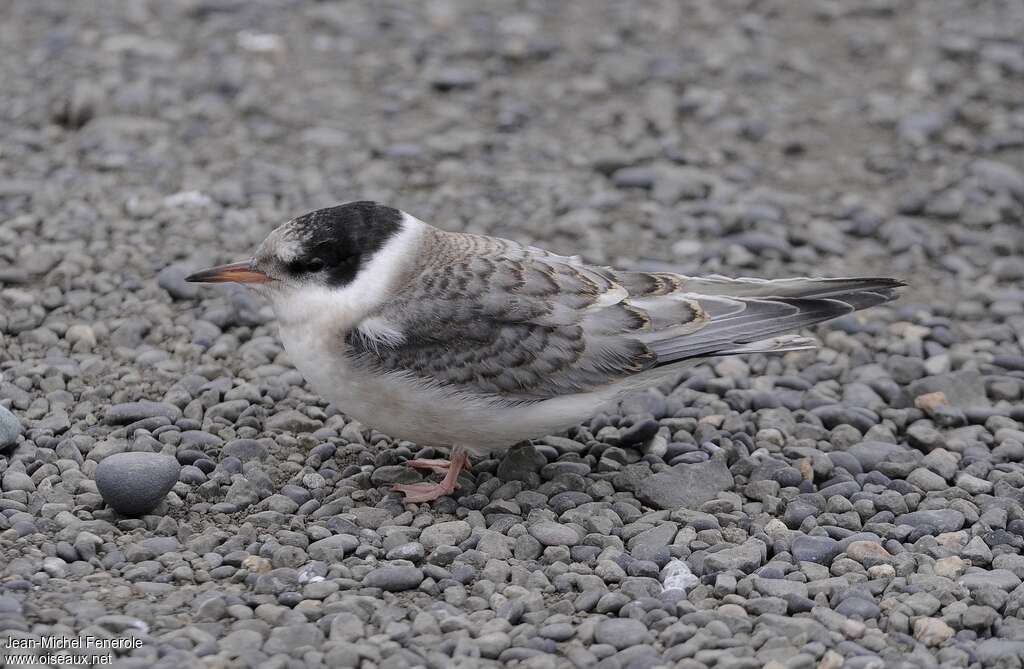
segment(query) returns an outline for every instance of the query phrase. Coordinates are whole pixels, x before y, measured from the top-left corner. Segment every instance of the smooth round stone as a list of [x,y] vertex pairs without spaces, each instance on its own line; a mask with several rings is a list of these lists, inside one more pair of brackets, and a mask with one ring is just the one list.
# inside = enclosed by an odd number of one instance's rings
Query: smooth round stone
[[532,525],[529,529],[529,533],[544,546],[574,546],[580,542],[579,534],[571,527],[550,521],[542,521]]
[[181,410],[175,406],[164,402],[153,402],[144,400],[113,405],[108,408],[104,417],[106,423],[112,425],[126,425],[149,418],[160,416],[164,417],[173,422],[181,416]]
[[19,419],[12,413],[4,407],[0,405],[0,450],[14,444],[21,432],[21,425]]
[[431,550],[440,546],[454,546],[466,540],[470,535],[472,528],[468,522],[461,520],[436,523],[424,528],[419,538],[421,543],[425,549]]
[[98,491],[106,503],[123,515],[134,516],[145,514],[157,506],[178,480],[181,466],[174,457],[152,453],[135,452],[113,454],[103,459],[96,468],[96,482]]
[[843,600],[836,606],[835,611],[847,617],[858,617],[865,620],[877,618],[881,614],[880,607],[874,601],[859,597],[848,597]]
[[607,644],[619,650],[645,643],[650,642],[650,633],[641,621],[631,618],[614,618],[605,620],[597,624],[594,633],[594,638],[597,643]]
[[371,571],[363,578],[363,585],[367,587],[375,587],[392,592],[408,590],[418,587],[424,578],[423,571],[417,568],[408,566],[384,566]]
[[829,564],[842,549],[837,541],[828,537],[802,535],[793,540],[792,553],[796,560],[814,562],[820,564]]

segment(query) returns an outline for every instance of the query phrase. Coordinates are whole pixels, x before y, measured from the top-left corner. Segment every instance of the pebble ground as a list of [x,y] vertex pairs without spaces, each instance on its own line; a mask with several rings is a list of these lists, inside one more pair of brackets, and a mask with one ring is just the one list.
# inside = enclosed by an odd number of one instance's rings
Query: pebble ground
[[[1021,667],[1024,662],[1024,232],[1024,3],[947,0],[558,2],[447,0],[345,3],[254,0],[104,1],[13,0],[0,5],[0,630],[7,640],[86,635],[112,640],[116,667],[518,667],[644,669]],[[405,507],[388,486],[419,477],[401,463],[423,451],[349,420],[311,393],[283,353],[266,305],[237,287],[203,288],[181,281],[192,268],[243,257],[277,224],[306,210],[355,199],[379,199],[446,228],[503,235],[618,266],[757,276],[883,274],[911,282],[901,301],[820,327],[818,352],[714,360],[575,429],[475,464],[456,497]],[[157,507],[137,519],[120,515],[104,503],[100,490],[122,509]]]

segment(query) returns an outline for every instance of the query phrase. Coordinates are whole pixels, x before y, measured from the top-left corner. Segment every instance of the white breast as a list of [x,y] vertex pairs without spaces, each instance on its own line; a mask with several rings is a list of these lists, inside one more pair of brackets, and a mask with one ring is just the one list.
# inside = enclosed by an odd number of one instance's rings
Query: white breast
[[281,335],[289,357],[317,393],[332,403],[345,414],[392,437],[412,441],[420,445],[449,446],[457,444],[480,454],[507,447],[524,440],[558,432],[584,421],[612,397],[595,394],[570,395],[535,404],[509,407],[494,405],[482,399],[453,394],[443,389],[428,386],[398,374],[374,374],[349,364],[342,341],[328,341],[322,333],[302,328],[281,326]]

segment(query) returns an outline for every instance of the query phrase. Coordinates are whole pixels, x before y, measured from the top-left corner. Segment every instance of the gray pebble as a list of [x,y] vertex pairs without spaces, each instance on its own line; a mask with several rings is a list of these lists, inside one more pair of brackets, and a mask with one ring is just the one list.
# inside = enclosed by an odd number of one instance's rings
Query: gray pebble
[[0,449],[6,448],[16,443],[17,439],[21,433],[21,424],[17,417],[7,409],[0,405]]
[[611,618],[598,623],[594,630],[594,640],[598,643],[607,644],[618,650],[650,642],[650,634],[641,621],[629,618]]
[[547,521],[541,521],[530,526],[529,531],[532,536],[544,546],[574,546],[581,541],[577,532],[572,528],[558,523]]
[[425,549],[429,551],[441,546],[454,546],[460,544],[468,538],[471,532],[471,526],[465,521],[458,520],[434,524],[424,528],[420,535],[419,540]]
[[308,552],[311,558],[328,562],[339,562],[344,558],[345,554],[354,552],[360,541],[356,537],[345,534],[338,534],[321,539],[310,544],[308,548]]
[[121,514],[133,516],[147,513],[158,505],[178,480],[181,466],[174,458],[152,453],[128,452],[115,454],[103,459],[96,468],[96,485],[105,502]]
[[2,488],[4,492],[20,491],[33,492],[36,490],[36,486],[31,477],[24,472],[10,469],[4,473],[0,482]]
[[828,565],[842,550],[839,542],[828,537],[814,536],[798,536],[793,541],[792,550],[793,556],[796,560]]
[[918,511],[901,515],[896,518],[896,524],[911,526],[923,534],[937,534],[956,531],[962,528],[965,521],[964,513],[951,509],[930,510]]
[[393,592],[407,590],[418,587],[425,577],[423,573],[419,568],[403,566],[384,566],[371,571],[363,578],[363,585],[367,587],[374,587]]
[[181,410],[176,406],[161,402],[138,401],[114,405],[108,407],[104,416],[107,423],[113,425],[125,425],[148,418],[157,417],[164,417],[173,422],[181,416]]
[[199,268],[192,265],[173,264],[166,267],[157,274],[157,284],[163,289],[174,299],[179,300],[194,299],[200,294],[200,288],[198,284],[186,282],[185,277]]
[[642,479],[636,489],[637,497],[645,503],[659,509],[696,508],[705,502],[716,497],[718,493],[732,487],[733,477],[726,466],[723,458],[715,457],[703,463],[690,465],[679,465],[668,470]]
[[516,480],[521,481],[530,481],[532,476],[536,476],[547,461],[533,446],[524,445],[511,448],[501,461],[498,467],[497,474],[500,479],[506,481]]
[[229,456],[236,457],[243,462],[254,460],[261,460],[266,458],[268,454],[268,448],[262,443],[252,439],[236,439],[225,444],[222,451],[225,456]]
[[704,574],[710,574],[724,571],[737,570],[749,573],[761,566],[766,558],[767,549],[764,543],[756,539],[749,539],[740,546],[726,548],[709,554],[704,560],[703,565]]

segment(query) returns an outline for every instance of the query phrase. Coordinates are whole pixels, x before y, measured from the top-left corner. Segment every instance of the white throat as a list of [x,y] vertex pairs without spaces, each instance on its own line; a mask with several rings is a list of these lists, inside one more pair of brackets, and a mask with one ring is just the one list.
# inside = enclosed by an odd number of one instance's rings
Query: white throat
[[426,224],[403,211],[401,229],[386,242],[360,269],[351,283],[340,288],[306,285],[278,290],[269,296],[282,330],[329,327],[331,332],[342,335],[355,327],[385,301],[394,289],[396,281],[419,251]]

